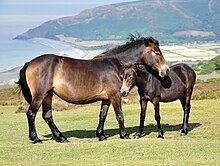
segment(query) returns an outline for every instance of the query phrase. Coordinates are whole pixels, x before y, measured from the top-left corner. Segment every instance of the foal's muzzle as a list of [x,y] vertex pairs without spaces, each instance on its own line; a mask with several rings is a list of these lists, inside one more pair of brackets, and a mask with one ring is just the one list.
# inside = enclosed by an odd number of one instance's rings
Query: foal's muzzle
[[121,89],[120,92],[121,92],[121,96],[125,97],[128,96],[129,91],[124,89]]

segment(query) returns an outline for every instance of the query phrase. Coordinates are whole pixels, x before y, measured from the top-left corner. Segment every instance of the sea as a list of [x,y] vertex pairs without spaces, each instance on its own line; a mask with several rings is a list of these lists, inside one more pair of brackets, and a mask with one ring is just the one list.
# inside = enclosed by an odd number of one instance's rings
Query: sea
[[0,41],[0,72],[2,72],[13,69],[13,68],[18,67],[24,65],[24,63],[29,61],[34,58],[40,55],[45,54],[51,53],[56,54],[61,56],[65,56],[75,58],[82,58],[87,55],[81,50],[76,48],[72,45],[66,43],[48,39],[40,38],[33,38],[35,39],[23,40],[14,40]]
[[0,4],[0,72],[4,72],[12,69],[16,67],[23,66],[25,62],[26,62],[40,55],[50,53],[56,54],[64,56],[69,56],[75,58],[80,58],[85,55],[84,52],[74,47],[73,45],[58,41],[41,38],[36,38],[28,40],[13,40],[16,36],[38,26],[47,21],[67,16],[72,16],[76,15],[85,9],[86,9],[98,6],[100,4],[79,4],[81,3],[73,4],[62,4],[58,3],[52,4],[24,4],[14,3],[10,3],[10,1],[2,1]]

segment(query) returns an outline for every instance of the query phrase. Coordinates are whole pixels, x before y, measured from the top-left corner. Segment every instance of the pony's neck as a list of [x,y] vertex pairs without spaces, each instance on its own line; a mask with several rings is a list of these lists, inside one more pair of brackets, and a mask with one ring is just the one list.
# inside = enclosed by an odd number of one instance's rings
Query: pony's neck
[[121,62],[124,64],[129,64],[127,65],[131,64],[140,63],[140,59],[139,56],[141,52],[141,47],[143,46],[138,47],[140,48],[133,49],[129,49],[123,52],[115,54],[109,55],[116,58]]
[[124,45],[122,45],[111,48],[105,52],[95,57],[96,58],[114,57],[118,59],[123,63],[131,64],[140,63],[141,61],[140,55],[141,55],[145,47],[143,38],[138,38],[137,40],[130,42],[128,42]]
[[122,61],[115,57],[110,56],[109,58],[108,56],[106,57],[97,59],[97,60],[106,61],[109,65],[114,66],[115,71],[116,70],[120,77],[121,77],[121,74],[122,76],[125,69],[125,65]]

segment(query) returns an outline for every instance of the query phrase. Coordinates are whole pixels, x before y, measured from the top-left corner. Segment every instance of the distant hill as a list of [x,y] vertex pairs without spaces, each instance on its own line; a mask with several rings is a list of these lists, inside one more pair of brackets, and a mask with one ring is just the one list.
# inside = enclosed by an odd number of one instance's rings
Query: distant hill
[[75,16],[70,16],[57,19],[46,22],[39,26],[15,37],[15,39],[28,39],[38,37],[53,39],[59,40],[58,39],[57,35],[63,35],[67,37],[72,37],[84,40],[94,40],[125,39],[129,33],[139,32],[143,35],[147,35],[154,36],[162,42],[176,42],[202,40],[220,40],[220,5],[219,0],[141,0],[143,1],[128,2],[102,6],[82,11],[81,13]]

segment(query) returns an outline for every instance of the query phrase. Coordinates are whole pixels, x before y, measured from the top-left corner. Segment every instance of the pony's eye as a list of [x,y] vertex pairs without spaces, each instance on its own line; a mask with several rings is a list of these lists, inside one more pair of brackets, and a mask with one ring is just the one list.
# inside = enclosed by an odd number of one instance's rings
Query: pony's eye
[[160,54],[160,52],[155,52],[155,54],[159,56]]
[[132,79],[133,79],[133,75],[130,75],[129,78]]

